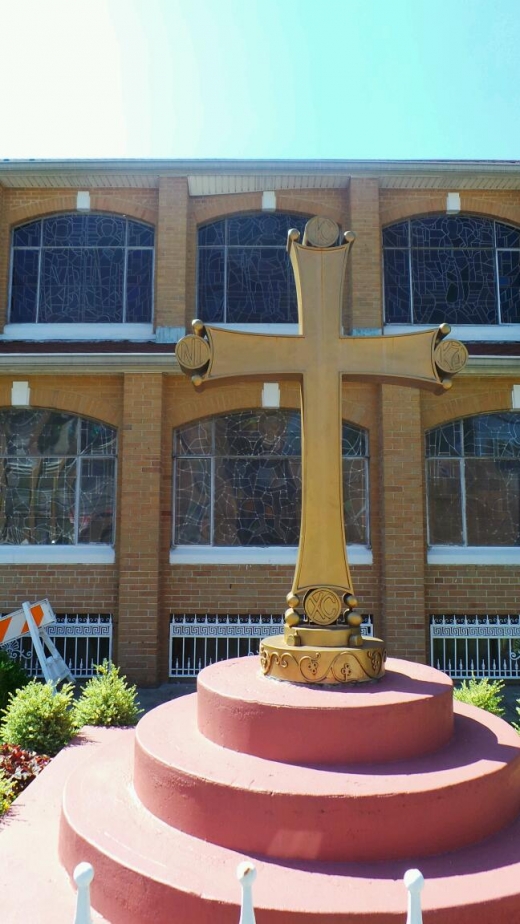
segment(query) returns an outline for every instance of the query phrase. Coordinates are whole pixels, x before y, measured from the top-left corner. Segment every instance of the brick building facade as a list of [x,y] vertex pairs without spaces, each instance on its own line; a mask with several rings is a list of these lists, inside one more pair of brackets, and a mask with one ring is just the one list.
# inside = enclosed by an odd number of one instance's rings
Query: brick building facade
[[[472,295],[458,295],[454,333],[469,346],[470,360],[465,370],[442,398],[409,388],[344,381],[344,419],[368,435],[369,461],[365,487],[366,547],[352,550],[352,575],[362,610],[373,615],[375,633],[388,641],[389,654],[418,660],[428,660],[428,621],[434,613],[518,613],[520,539],[512,527],[505,538],[461,527],[461,537],[436,542],[428,525],[428,496],[437,512],[445,497],[445,517],[450,519],[456,479],[464,468],[468,498],[492,482],[490,464],[473,475],[468,455],[444,453],[452,466],[448,477],[441,468],[435,487],[426,485],[425,433],[458,420],[499,420],[514,430],[514,384],[520,383],[520,287],[517,281],[517,244],[513,230],[520,227],[520,163],[4,162],[0,164],[0,410],[18,415],[41,409],[70,418],[95,421],[118,432],[112,538],[101,542],[91,529],[91,541],[78,540],[88,517],[75,526],[65,542],[38,538],[28,491],[37,491],[33,466],[31,488],[16,494],[9,460],[4,465],[3,539],[0,539],[0,607],[5,613],[22,602],[48,596],[57,612],[111,613],[115,628],[115,659],[136,683],[154,684],[168,677],[168,633],[172,613],[275,613],[284,610],[286,593],[291,586],[291,557],[271,556],[248,542],[247,556],[237,547],[220,546],[216,552],[172,547],[173,483],[172,433],[190,423],[262,407],[262,383],[227,383],[198,394],[181,374],[175,359],[175,343],[195,316],[204,316],[204,294],[197,282],[200,229],[231,216],[274,214],[332,217],[343,230],[353,229],[357,236],[350,260],[343,326],[347,332],[367,336],[414,329],[414,316],[399,324],[384,316],[383,229],[415,227],[414,222],[469,217],[474,229],[506,230],[489,245],[453,240],[445,249],[456,284],[467,285],[460,255],[480,249],[498,261],[497,284],[503,315],[480,314],[472,324],[472,302],[479,281],[469,278]],[[86,323],[80,309],[63,323],[48,309],[62,282],[68,244],[61,236],[53,255],[18,230],[57,216],[112,215],[154,228],[153,315],[133,326],[123,320]],[[505,453],[509,467],[500,462],[496,503],[513,505],[518,494],[514,445]],[[280,409],[299,408],[298,384],[280,381]],[[27,539],[9,525],[13,505],[24,505]],[[482,520],[495,502],[492,492],[476,501]],[[29,313],[45,297],[49,320]],[[393,248],[414,261],[414,243]],[[452,478],[449,496],[438,487],[440,477]],[[424,295],[424,281],[412,282],[412,292]],[[76,245],[75,259],[82,259],[88,245]],[[446,300],[445,320],[451,322],[452,300]],[[57,517],[53,499],[44,517]],[[422,326],[434,326],[425,307]],[[50,259],[48,278],[41,275],[44,260]],[[485,457],[491,442],[470,457]],[[74,491],[69,482],[59,482],[59,491]]]

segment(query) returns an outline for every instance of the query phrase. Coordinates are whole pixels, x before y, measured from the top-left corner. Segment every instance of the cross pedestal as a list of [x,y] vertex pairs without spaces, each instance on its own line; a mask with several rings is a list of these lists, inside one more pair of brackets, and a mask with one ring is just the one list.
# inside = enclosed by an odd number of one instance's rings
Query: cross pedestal
[[265,382],[292,378],[300,381],[302,429],[302,508],[299,550],[292,587],[287,596],[284,635],[264,640],[261,645],[261,664],[265,674],[301,683],[344,683],[377,679],[383,675],[386,654],[383,640],[362,637],[347,557],[343,510],[341,431],[341,387],[343,378],[413,386],[440,392],[451,386],[451,377],[465,365],[467,351],[459,341],[444,340],[450,330],[448,324],[430,331],[395,337],[344,337],[341,331],[341,308],[348,253],[356,235],[347,231],[343,245],[327,247],[306,245],[320,234],[320,219],[311,219],[307,226],[303,244],[298,244],[299,232],[290,230],[287,243],[297,287],[299,331],[297,336],[249,334],[206,326],[200,321],[193,321],[193,333],[178,341],[176,354],[180,366],[198,388],[205,382],[234,378],[255,378]]

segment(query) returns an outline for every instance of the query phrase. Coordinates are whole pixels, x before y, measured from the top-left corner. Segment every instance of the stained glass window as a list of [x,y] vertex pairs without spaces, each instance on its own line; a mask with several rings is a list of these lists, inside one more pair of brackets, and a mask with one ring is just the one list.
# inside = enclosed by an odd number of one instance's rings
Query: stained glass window
[[459,325],[490,325],[520,323],[520,230],[493,220],[477,217],[445,215],[413,219],[390,226],[383,230],[385,323],[404,324],[437,324],[445,321]]
[[[241,546],[297,546],[299,539],[301,508],[301,435],[300,412],[293,410],[252,410],[199,421],[183,426],[174,432],[174,545]],[[368,440],[366,431],[352,424],[343,423],[343,478],[345,523],[349,543],[368,544]]]
[[4,545],[63,545],[96,543],[111,544],[113,540],[117,438],[116,430],[100,422],[85,419],[69,414],[46,410],[9,409],[0,412],[0,543]]
[[152,316],[154,229],[148,225],[118,216],[91,213],[87,214],[64,214],[38,220],[16,228],[13,233],[10,314],[10,323],[150,323]]
[[290,214],[265,212],[259,214],[235,216],[200,227],[198,239],[198,317],[210,323],[297,323],[296,293],[293,276],[286,250],[287,233],[292,227],[300,230],[302,237],[307,218]]
[[427,432],[426,445],[429,540],[432,545],[493,546],[520,546],[520,414],[512,412],[471,417],[448,423]]

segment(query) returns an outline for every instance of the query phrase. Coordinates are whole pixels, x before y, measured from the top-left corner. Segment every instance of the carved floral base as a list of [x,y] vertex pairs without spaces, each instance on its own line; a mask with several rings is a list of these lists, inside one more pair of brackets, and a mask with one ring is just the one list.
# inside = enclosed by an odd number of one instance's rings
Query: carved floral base
[[262,640],[260,648],[260,661],[262,673],[267,676],[295,683],[328,684],[343,684],[367,682],[384,677],[386,656],[385,643],[382,639],[364,637],[362,646],[352,648],[308,646],[294,647],[287,645],[283,636],[274,636]]

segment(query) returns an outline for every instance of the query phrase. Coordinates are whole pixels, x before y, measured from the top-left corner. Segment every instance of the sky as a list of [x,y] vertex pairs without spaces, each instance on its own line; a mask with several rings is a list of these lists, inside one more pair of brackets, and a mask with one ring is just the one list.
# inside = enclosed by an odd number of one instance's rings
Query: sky
[[39,158],[468,159],[520,159],[520,0],[288,0],[0,0],[0,158]]

